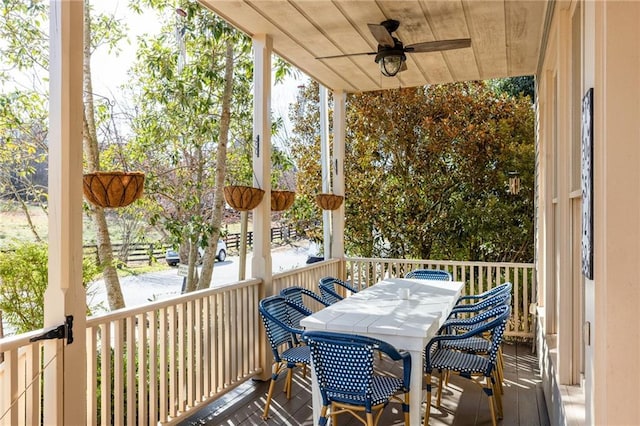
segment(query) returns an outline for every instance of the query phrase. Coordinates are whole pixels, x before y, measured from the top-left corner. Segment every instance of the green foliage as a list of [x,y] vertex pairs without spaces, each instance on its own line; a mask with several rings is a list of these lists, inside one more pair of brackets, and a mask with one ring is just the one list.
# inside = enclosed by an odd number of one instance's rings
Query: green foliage
[[216,169],[225,166],[216,164],[224,83],[226,40],[230,37],[234,42],[235,57],[234,100],[231,115],[231,137],[234,149],[230,149],[226,167],[237,171],[242,176],[250,174],[252,117],[251,112],[251,91],[252,65],[249,39],[229,26],[225,22],[197,4],[191,3],[182,6],[186,16],[176,15],[175,10],[153,1],[143,1],[136,4],[154,8],[164,24],[159,36],[141,41],[137,62],[132,70],[131,95],[139,109],[133,123],[134,139],[127,148],[129,159],[147,171],[146,189],[149,204],[155,204],[148,219],[161,226],[171,235],[170,241],[177,246],[186,242],[206,242],[211,232],[209,224],[212,214]]
[[519,77],[514,77],[495,80],[493,82],[496,88],[499,92],[503,92],[515,98],[522,96],[528,96],[532,104],[535,100],[535,81],[533,76],[523,76]]
[[[533,188],[534,154],[533,111],[527,98],[511,98],[498,94],[485,83],[470,82],[455,84],[350,95],[347,100],[347,130],[345,160],[346,197],[345,246],[348,254],[367,257],[380,256],[407,258],[501,261],[531,261],[533,257]],[[306,87],[299,96],[292,152],[299,168],[297,207],[301,218],[308,224],[319,222],[320,212],[316,207],[313,212],[300,207],[321,190],[319,152],[317,93],[316,87]],[[508,175],[509,171],[519,171],[522,184],[519,195],[508,194]]]
[[[15,246],[12,250],[0,252],[0,309],[3,313],[3,317],[17,333],[23,333],[43,327],[44,313],[44,294],[48,284],[48,248],[47,244],[29,243],[23,243]],[[86,256],[83,260],[83,282],[86,287],[99,273],[98,265]]]

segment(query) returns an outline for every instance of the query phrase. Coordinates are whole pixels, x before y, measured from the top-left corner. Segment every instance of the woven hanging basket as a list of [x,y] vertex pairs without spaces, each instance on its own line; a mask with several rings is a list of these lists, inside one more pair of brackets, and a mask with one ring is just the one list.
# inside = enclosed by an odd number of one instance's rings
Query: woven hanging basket
[[246,211],[254,209],[261,202],[265,192],[264,190],[257,188],[245,186],[228,186],[224,188],[224,194],[226,202],[233,208],[239,211]]
[[127,206],[142,196],[143,192],[145,176],[144,172],[118,172],[120,171],[107,172],[97,171],[99,172],[88,173],[83,175],[83,191],[86,199],[93,204],[105,208],[114,208]]
[[335,210],[339,208],[343,201],[343,196],[332,194],[317,194],[316,197],[316,201],[319,206],[324,210]]
[[271,211],[282,211],[287,209],[293,204],[295,197],[295,192],[289,191],[271,191]]

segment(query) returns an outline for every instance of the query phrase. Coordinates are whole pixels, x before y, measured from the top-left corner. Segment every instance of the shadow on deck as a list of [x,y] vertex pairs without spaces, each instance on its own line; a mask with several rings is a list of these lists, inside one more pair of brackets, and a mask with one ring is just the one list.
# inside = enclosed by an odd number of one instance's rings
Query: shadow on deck
[[[283,391],[284,375],[279,379],[271,406],[269,419],[265,421],[261,419],[269,382],[249,381],[220,399],[210,404],[180,424],[184,426],[207,425],[297,425],[312,426],[311,382],[309,375],[305,378],[300,374],[295,374],[291,400],[287,400]],[[541,386],[541,380],[536,357],[531,351],[531,346],[524,343],[504,343],[505,377],[503,402],[504,408],[504,418],[500,421],[500,425],[550,425]],[[441,408],[432,407],[431,412],[430,425],[491,425],[491,420],[486,397],[480,388],[468,380],[456,376],[452,377],[448,387],[444,390]],[[403,417],[400,405],[391,403],[385,410],[379,424],[380,426],[403,425]],[[354,426],[362,424],[346,414],[338,418],[341,426]]]

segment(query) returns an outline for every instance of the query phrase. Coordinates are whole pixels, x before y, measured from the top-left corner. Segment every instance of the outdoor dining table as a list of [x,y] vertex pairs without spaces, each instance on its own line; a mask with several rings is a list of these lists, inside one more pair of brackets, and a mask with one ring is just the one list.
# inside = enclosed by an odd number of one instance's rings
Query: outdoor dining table
[[[464,286],[464,282],[395,278],[389,278],[350,296],[311,315],[300,321],[306,330],[319,330],[362,335],[377,338],[410,353],[412,362],[410,389],[410,425],[420,425],[422,396],[423,362],[423,352],[427,343],[435,334],[452,309]],[[313,425],[318,423],[322,402],[315,374],[312,368],[312,377]]]

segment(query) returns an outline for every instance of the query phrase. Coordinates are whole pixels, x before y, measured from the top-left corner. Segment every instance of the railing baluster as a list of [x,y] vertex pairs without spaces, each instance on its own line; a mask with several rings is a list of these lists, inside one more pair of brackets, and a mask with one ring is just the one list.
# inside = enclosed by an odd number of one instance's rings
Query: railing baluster
[[124,381],[124,373],[125,373],[123,360],[124,352],[124,337],[122,320],[118,320],[113,323],[114,327],[114,367],[113,371],[114,393],[114,406],[113,411],[114,423],[117,425],[123,424],[125,418],[124,403],[125,388]]
[[147,362],[147,348],[148,344],[147,329],[147,316],[143,313],[141,313],[136,316],[137,322],[137,342],[138,390],[137,400],[138,416],[136,424],[148,424],[148,396],[147,379],[148,375]]
[[185,411],[186,405],[186,379],[185,375],[186,365],[186,353],[185,346],[186,342],[185,329],[185,311],[186,309],[184,301],[177,306],[177,331],[178,341],[176,346],[177,352],[177,387],[176,391],[177,403],[177,411],[181,412]]
[[159,390],[159,420],[166,419],[169,414],[168,401],[167,397],[168,393],[168,388],[169,376],[168,367],[169,365],[167,352],[170,345],[168,336],[169,316],[168,308],[164,307],[159,309]]
[[177,312],[178,306],[170,306],[168,313],[168,317],[169,323],[167,340],[169,367],[168,381],[169,385],[168,415],[174,418],[177,414],[177,399],[178,395],[176,394],[178,385],[177,380],[177,365],[178,365],[176,344],[177,334]]
[[136,407],[135,396],[137,391],[136,380],[136,367],[135,356],[136,352],[135,347],[135,330],[134,317],[126,317],[126,364],[125,368],[127,381],[126,379],[126,415],[127,425],[133,426],[134,424],[136,413]]
[[185,378],[185,407],[192,407],[195,405],[194,396],[194,364],[195,360],[194,351],[195,344],[194,337],[194,301],[185,302],[185,324],[186,340],[184,356],[185,364],[184,368]]
[[158,402],[159,398],[158,387],[158,370],[159,366],[158,361],[159,356],[158,351],[158,317],[156,309],[148,312],[149,330],[149,412],[149,424],[156,424],[158,420]]
[[86,372],[87,376],[87,424],[92,425],[97,425],[97,382],[98,384],[97,365],[98,360],[97,353],[97,338],[98,328],[86,328],[86,334],[87,370]]

